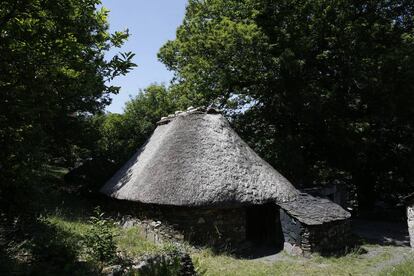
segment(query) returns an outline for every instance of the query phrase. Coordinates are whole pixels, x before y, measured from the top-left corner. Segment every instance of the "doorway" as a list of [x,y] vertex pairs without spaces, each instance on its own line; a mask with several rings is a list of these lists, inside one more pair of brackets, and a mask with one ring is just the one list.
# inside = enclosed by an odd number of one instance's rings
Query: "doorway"
[[283,237],[280,220],[279,213],[279,208],[275,204],[269,203],[259,205],[251,205],[246,208],[246,239],[256,245],[263,245],[270,246],[276,248],[283,248]]

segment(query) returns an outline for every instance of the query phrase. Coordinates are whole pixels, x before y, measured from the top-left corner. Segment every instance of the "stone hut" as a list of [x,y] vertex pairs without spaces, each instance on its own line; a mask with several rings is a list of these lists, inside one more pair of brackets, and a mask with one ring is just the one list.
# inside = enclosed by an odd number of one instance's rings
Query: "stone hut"
[[413,249],[414,249],[414,193],[413,193],[406,197],[405,196],[405,200],[407,207],[407,220],[409,233],[410,239],[410,244]]
[[118,172],[102,187],[101,192],[116,199],[135,202],[141,206],[155,207],[160,211],[170,224],[183,233],[185,239],[195,244],[214,245],[228,244],[235,246],[246,241],[281,248],[296,248],[300,252],[321,252],[334,250],[345,247],[350,230],[349,223],[350,214],[338,205],[328,200],[301,193],[290,182],[256,154],[235,132],[225,118],[213,109],[191,108],[185,112],[178,112],[160,120],[156,129],[150,138]]

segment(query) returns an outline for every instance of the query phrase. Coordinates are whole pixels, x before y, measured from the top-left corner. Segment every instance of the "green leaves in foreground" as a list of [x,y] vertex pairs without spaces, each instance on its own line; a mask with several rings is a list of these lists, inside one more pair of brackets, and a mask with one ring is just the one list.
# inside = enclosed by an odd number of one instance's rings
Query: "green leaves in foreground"
[[114,223],[104,218],[104,213],[100,212],[100,208],[96,208],[94,214],[90,219],[91,228],[83,237],[83,243],[87,254],[90,259],[96,262],[101,263],[110,263],[116,261],[116,244],[114,240],[115,236],[114,231]]

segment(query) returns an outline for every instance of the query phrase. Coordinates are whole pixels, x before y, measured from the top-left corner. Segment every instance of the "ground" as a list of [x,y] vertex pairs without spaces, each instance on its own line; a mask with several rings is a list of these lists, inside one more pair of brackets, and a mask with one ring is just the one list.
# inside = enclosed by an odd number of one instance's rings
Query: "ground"
[[[313,256],[309,258],[290,256],[283,252],[275,255],[253,259],[240,259],[230,255],[224,254],[214,254],[211,250],[188,248],[199,272],[203,272],[207,275],[349,275],[414,275],[414,254],[409,247],[405,246],[376,244],[367,242],[360,249],[341,257],[329,257]],[[145,240],[140,233],[140,229],[136,227],[126,229],[117,229],[119,235],[117,239],[118,248],[130,255],[135,256],[148,252],[153,252],[159,250],[162,245],[157,245]],[[82,231],[88,227],[79,227],[79,222],[68,222],[55,217],[51,220],[58,225],[62,226],[68,231]],[[402,263],[401,267],[397,266]]]
[[392,274],[392,269],[398,263],[412,260],[413,255],[408,248],[388,246],[372,245],[366,245],[362,247],[368,252],[363,254],[356,252],[340,258],[327,258],[316,256],[309,258],[287,256],[283,253],[277,258],[269,257],[253,260],[243,260],[234,258],[230,256],[216,256],[204,252],[192,255],[197,264],[207,272],[207,275],[377,275],[391,273],[390,275],[414,275],[414,265],[413,260],[409,264],[412,270],[412,274]]
[[[353,225],[354,232],[360,236],[363,243],[361,247],[344,256],[338,257],[324,257],[315,255],[308,258],[290,256],[283,252],[253,259],[238,258],[229,254],[216,254],[208,249],[197,249],[187,245],[183,245],[189,252],[195,264],[197,271],[202,275],[353,275],[414,275],[414,252],[407,244],[408,240],[406,226],[402,224],[356,220]],[[104,204],[104,202],[94,199],[83,199],[77,194],[73,194],[69,188],[53,193],[49,190],[41,216],[42,220],[47,222],[49,227],[54,229],[53,233],[59,233],[66,240],[65,244],[76,243],[91,231],[92,224],[89,218],[95,206]],[[105,210],[108,220],[113,222],[112,230],[115,237],[116,246],[118,251],[133,258],[144,254],[163,250],[174,245],[170,243],[156,244],[145,239],[136,225],[125,229],[118,225],[113,212]],[[55,171],[53,181],[60,181],[61,174],[65,172]],[[74,268],[78,265],[75,261]]]

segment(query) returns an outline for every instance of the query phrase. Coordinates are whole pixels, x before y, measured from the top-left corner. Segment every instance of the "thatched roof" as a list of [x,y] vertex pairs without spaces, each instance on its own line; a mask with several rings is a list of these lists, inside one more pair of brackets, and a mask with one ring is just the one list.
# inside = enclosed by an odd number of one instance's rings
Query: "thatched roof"
[[[192,109],[186,112],[180,112],[161,119],[156,129],[150,138],[118,172],[105,184],[101,191],[108,196],[119,199],[151,204],[181,206],[234,206],[248,204],[260,204],[268,202],[273,202],[286,209],[292,216],[301,216],[301,221],[316,222],[313,218],[319,212],[332,213],[323,217],[334,219],[335,213],[339,209],[349,214],[336,204],[331,203],[336,208],[315,208],[303,205],[301,194],[290,182],[256,154],[232,129],[226,119],[212,110]],[[344,219],[340,214],[338,219]],[[300,207],[303,211],[295,210]],[[322,223],[328,219],[322,219]]]
[[221,114],[211,114],[195,110],[181,113],[173,117],[163,118],[149,140],[106,184],[100,191],[114,198],[146,203],[183,206],[230,205],[247,203],[256,204],[272,201],[281,202],[291,200],[297,196],[298,192],[291,183],[260,157],[233,131],[228,122]]

